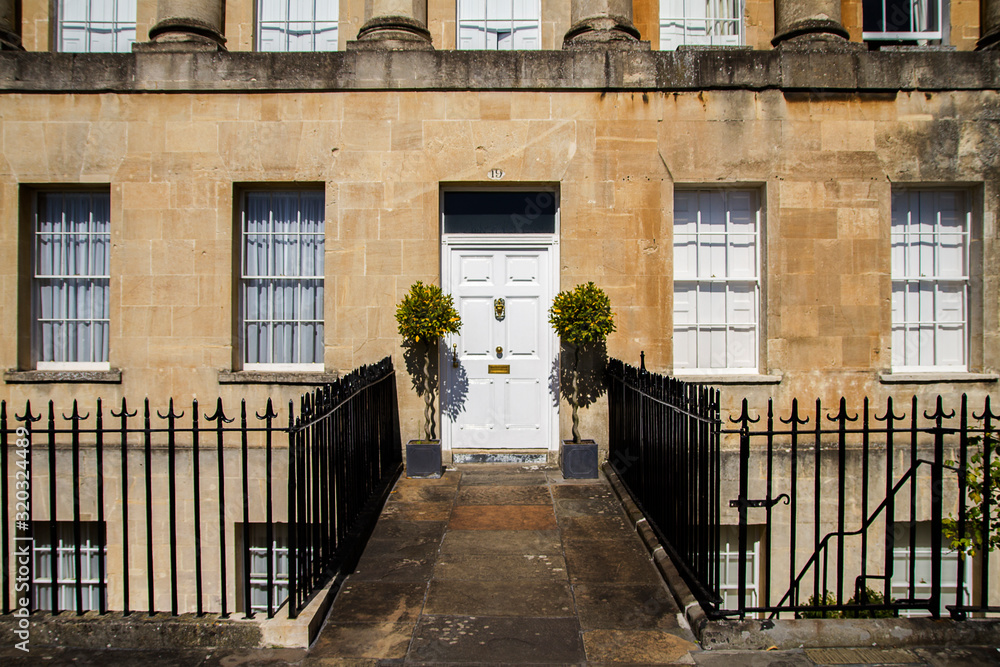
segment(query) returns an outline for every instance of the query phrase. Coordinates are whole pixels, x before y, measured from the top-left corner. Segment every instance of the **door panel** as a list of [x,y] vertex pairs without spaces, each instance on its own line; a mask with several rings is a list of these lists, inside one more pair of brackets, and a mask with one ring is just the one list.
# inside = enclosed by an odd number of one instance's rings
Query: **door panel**
[[549,375],[552,370],[556,346],[547,322],[547,310],[552,298],[551,247],[505,248],[499,244],[484,251],[483,247],[445,246],[446,279],[445,290],[452,294],[463,323],[461,333],[447,337],[442,358],[442,409],[444,438],[454,448],[550,448],[553,441],[553,425],[558,403],[550,395]]

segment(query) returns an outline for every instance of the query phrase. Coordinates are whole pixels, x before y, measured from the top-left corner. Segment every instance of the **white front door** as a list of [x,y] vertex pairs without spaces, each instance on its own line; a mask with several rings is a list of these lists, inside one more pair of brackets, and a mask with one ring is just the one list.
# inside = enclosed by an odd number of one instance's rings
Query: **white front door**
[[460,333],[445,338],[441,360],[442,379],[441,404],[444,444],[453,448],[554,448],[557,411],[556,339],[548,322],[547,312],[554,294],[554,246],[541,244],[512,245],[467,243],[444,246],[443,273],[444,289],[452,294],[463,322]]

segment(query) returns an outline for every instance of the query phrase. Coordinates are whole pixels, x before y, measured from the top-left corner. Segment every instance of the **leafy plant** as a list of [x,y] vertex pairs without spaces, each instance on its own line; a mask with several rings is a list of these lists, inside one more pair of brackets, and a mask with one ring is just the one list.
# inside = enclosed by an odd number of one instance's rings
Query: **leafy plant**
[[[896,613],[890,609],[868,610],[842,610],[823,609],[837,605],[837,599],[831,591],[824,591],[818,602],[816,596],[810,596],[807,602],[808,606],[817,607],[817,611],[798,611],[798,618],[814,618],[831,619],[848,618],[863,619],[895,617]],[[866,586],[862,591],[847,601],[846,605],[879,605],[884,603],[884,595]]]
[[592,282],[578,285],[571,290],[562,291],[555,297],[549,311],[549,321],[563,342],[571,346],[574,351],[571,391],[566,394],[572,408],[572,433],[574,444],[580,441],[578,412],[580,407],[579,382],[580,355],[583,348],[590,344],[603,343],[609,334],[616,330],[614,317],[607,294]]
[[[951,515],[943,521],[944,536],[950,543],[951,548],[958,551],[961,557],[974,556],[983,550],[992,551],[1000,547],[1000,439],[995,431],[988,431],[984,435],[970,438],[969,443],[974,452],[970,455],[965,472],[968,498],[973,504],[967,508],[964,534],[960,532],[958,519]],[[989,532],[983,535],[982,525],[987,501],[989,505]],[[988,468],[986,462],[986,451],[991,452]],[[948,466],[956,466],[955,461],[947,461]]]
[[823,609],[828,607],[837,605],[836,598],[831,591],[825,591],[817,601],[816,596],[810,596],[807,601],[807,605],[813,607],[817,607],[817,611],[801,611],[797,614],[799,618],[823,618],[827,619],[834,618],[842,618],[842,614],[840,611]]
[[[879,605],[884,604],[885,600],[884,595],[866,586],[859,594],[848,600],[847,605]],[[843,612],[843,617],[848,618],[891,618],[896,616],[896,611],[889,609],[878,609],[876,610],[848,610]]]
[[455,308],[452,295],[444,295],[440,287],[433,285],[426,285],[420,281],[416,281],[397,306],[396,315],[398,330],[406,345],[411,346],[422,358],[422,376],[425,405],[425,439],[430,440],[435,439],[434,424],[433,390],[436,385],[431,372],[431,363],[432,353],[436,351],[438,339],[449,333],[458,333],[462,324],[460,316]]

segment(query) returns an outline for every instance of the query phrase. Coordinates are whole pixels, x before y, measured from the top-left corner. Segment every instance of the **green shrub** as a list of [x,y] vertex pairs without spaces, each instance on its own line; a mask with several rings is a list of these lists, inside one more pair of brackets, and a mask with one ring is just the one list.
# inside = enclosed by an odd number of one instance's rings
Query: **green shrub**
[[405,341],[430,343],[448,333],[457,333],[461,326],[461,319],[453,304],[453,296],[444,294],[439,286],[424,284],[418,280],[397,306],[396,315],[399,333]]
[[609,334],[615,331],[614,315],[611,309],[610,300],[606,293],[592,282],[575,286],[572,290],[561,291],[555,298],[549,312],[549,322],[563,341],[577,347],[588,343],[603,342]]

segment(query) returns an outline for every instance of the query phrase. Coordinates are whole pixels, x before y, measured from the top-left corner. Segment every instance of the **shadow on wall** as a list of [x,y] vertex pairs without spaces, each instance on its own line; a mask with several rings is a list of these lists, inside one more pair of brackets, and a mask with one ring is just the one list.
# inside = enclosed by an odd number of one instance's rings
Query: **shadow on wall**
[[[550,396],[557,407],[561,395],[571,406],[574,401],[574,367],[577,368],[575,397],[578,407],[587,408],[607,392],[606,371],[608,360],[606,342],[597,343],[590,343],[580,346],[579,350],[574,346],[561,341],[560,357],[553,361],[549,376]],[[575,360],[578,351],[578,361]]]

